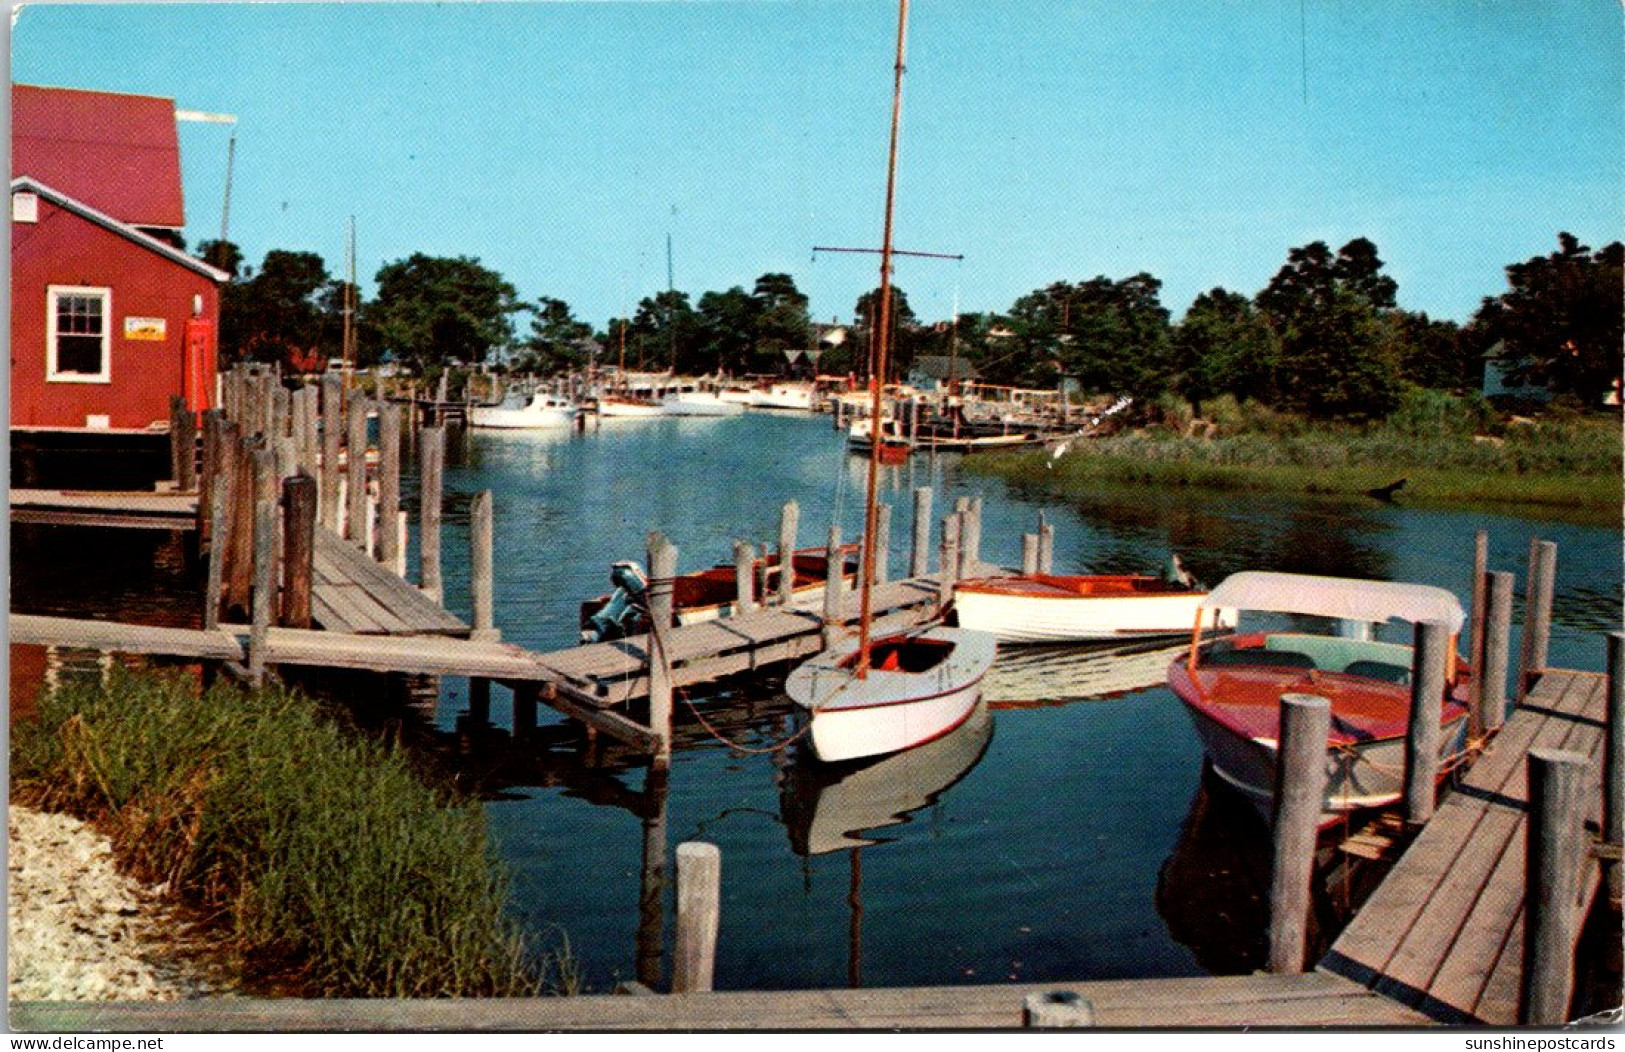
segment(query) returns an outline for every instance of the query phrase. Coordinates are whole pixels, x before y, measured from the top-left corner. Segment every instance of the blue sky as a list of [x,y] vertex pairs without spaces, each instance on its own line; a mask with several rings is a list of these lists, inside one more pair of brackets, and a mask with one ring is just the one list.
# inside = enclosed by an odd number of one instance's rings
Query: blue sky
[[[964,261],[900,260],[896,279],[921,317],[1006,308],[1020,295],[1055,281],[1153,273],[1176,320],[1198,293],[1215,286],[1256,293],[1298,244],[1373,239],[1408,308],[1464,322],[1483,296],[1503,291],[1505,265],[1555,250],[1559,229],[1595,246],[1620,238],[1625,185],[1625,49],[1615,0],[1489,3],[1472,0],[1256,0],[1167,2],[914,0],[910,20],[896,227],[899,248],[964,254]],[[230,234],[254,264],[271,248],[315,251],[341,271],[347,216],[356,217],[360,277],[413,252],[474,256],[506,276],[525,298],[559,296],[598,327],[667,284],[666,236],[671,235],[676,286],[694,296],[787,271],[810,297],[815,318],[846,317],[879,274],[873,257],[811,253],[814,245],[875,246],[880,239],[896,7],[890,0],[784,0],[780,2],[27,5],[12,27],[14,81],[174,96],[179,107],[238,116]],[[219,234],[229,132],[220,126],[182,125],[190,245]]]

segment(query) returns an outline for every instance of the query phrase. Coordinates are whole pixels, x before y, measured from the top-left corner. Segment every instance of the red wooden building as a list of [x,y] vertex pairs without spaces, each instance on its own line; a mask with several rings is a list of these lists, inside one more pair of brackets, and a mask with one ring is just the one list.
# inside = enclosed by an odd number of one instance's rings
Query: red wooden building
[[12,428],[142,429],[168,422],[170,396],[183,395],[194,411],[209,407],[214,391],[220,284],[230,276],[178,250],[167,238],[184,225],[178,143],[172,99],[13,85],[10,400]]

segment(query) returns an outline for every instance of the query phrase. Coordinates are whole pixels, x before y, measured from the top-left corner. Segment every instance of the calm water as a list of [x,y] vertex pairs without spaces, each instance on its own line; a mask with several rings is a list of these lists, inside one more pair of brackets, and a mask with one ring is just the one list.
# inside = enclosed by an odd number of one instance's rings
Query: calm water
[[[505,692],[492,702],[499,733],[463,737],[466,684],[448,680],[429,721],[461,750],[454,761],[467,784],[485,786],[493,834],[512,872],[516,912],[545,948],[567,939],[596,991],[633,977],[661,985],[661,952],[671,939],[671,889],[658,880],[682,840],[707,839],[723,849],[723,906],[716,983],[719,989],[974,983],[1247,972],[1258,966],[1267,865],[1262,823],[1225,793],[1203,789],[1201,750],[1175,697],[1161,685],[1169,651],[1007,650],[988,679],[989,717],[929,747],[835,778],[795,750],[770,751],[788,732],[788,704],[771,681],[698,703],[709,725],[744,749],[725,746],[679,704],[678,747],[665,791],[613,748],[585,763],[573,732],[544,706],[539,744],[507,749]],[[467,501],[484,488],[496,494],[497,619],[506,639],[543,650],[573,645],[578,601],[604,591],[611,561],[642,556],[646,531],[659,528],[679,547],[682,570],[731,559],[731,541],[775,539],[781,502],[801,503],[801,544],[821,544],[833,517],[848,540],[859,534],[864,461],[848,455],[828,419],[749,415],[732,419],[627,421],[584,435],[473,433],[454,441],[448,462],[445,555],[449,606],[467,615]],[[931,484],[938,517],[962,494],[984,497],[983,558],[1013,566],[1042,509],[1055,528],[1057,571],[1158,571],[1173,550],[1207,583],[1248,568],[1420,581],[1468,594],[1474,531],[1489,530],[1492,568],[1522,573],[1532,533],[1560,545],[1552,663],[1600,670],[1603,633],[1618,626],[1622,601],[1619,524],[1585,525],[1381,504],[1132,492],[1058,506],[965,471],[956,457],[885,469],[883,497],[894,505],[892,568],[906,567],[912,487]],[[16,527],[11,535],[13,608],[38,612],[170,620],[164,609],[199,607],[180,545],[170,534]]]
[[[918,984],[1183,975],[1256,968],[1263,880],[1263,827],[1227,797],[1203,789],[1201,750],[1175,697],[1159,683],[1168,656],[1063,650],[1005,654],[989,687],[990,715],[927,756],[897,758],[837,780],[793,749],[770,751],[788,732],[787,705],[772,683],[700,704],[709,723],[743,749],[724,746],[679,705],[680,744],[664,794],[634,767],[587,769],[568,745],[506,768],[503,791],[487,805],[495,836],[513,872],[517,910],[544,943],[566,936],[596,990],[630,977],[659,982],[658,947],[670,939],[671,895],[656,870],[680,841],[705,838],[723,849],[723,908],[716,982],[719,989]],[[849,540],[861,531],[863,460],[847,455],[827,419],[750,415],[731,419],[626,421],[583,436],[471,433],[448,458],[447,601],[466,613],[466,500],[484,488],[496,493],[497,619],[506,639],[545,650],[573,644],[578,600],[605,591],[609,562],[642,556],[646,531],[659,528],[679,547],[681,570],[730,560],[732,541],[776,538],[779,504],[792,497],[802,505],[800,544],[821,543],[832,519]],[[1568,667],[1601,668],[1601,634],[1619,624],[1621,561],[1619,529],[1378,504],[1138,493],[1058,506],[965,471],[956,457],[885,469],[882,498],[894,504],[892,567],[906,567],[912,487],[931,484],[938,517],[962,494],[984,497],[983,558],[1012,566],[1042,509],[1056,528],[1056,571],[1158,571],[1173,550],[1209,584],[1246,567],[1416,581],[1446,586],[1467,600],[1474,530],[1489,530],[1492,568],[1522,572],[1531,533],[1558,542],[1560,551],[1552,662]],[[462,683],[447,684],[435,721],[449,731],[466,705]],[[505,722],[501,691],[492,710]]]

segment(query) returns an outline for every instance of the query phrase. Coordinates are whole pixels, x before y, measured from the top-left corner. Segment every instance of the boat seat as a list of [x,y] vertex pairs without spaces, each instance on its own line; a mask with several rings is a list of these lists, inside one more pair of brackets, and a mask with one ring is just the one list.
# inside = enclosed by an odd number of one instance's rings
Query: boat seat
[[1318,667],[1312,656],[1296,651],[1256,648],[1227,648],[1208,652],[1201,663],[1206,666],[1288,667],[1292,668],[1313,669]]
[[1358,660],[1351,663],[1343,670],[1345,674],[1383,680],[1405,686],[1410,685],[1412,672],[1410,668],[1386,662],[1370,660]]

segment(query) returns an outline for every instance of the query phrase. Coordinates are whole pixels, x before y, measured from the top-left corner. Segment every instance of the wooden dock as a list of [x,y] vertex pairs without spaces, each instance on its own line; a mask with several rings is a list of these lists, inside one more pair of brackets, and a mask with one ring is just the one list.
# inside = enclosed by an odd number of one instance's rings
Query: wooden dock
[[196,528],[197,494],[155,492],[50,490],[13,488],[9,490],[10,517],[13,523],[177,530],[190,530]]
[[[1604,737],[1605,677],[1583,672],[1547,671],[1458,788],[1446,797],[1436,813],[1319,964],[1320,971],[1345,977],[1417,1010],[1438,1023],[1516,1025],[1524,954],[1525,854],[1530,802],[1525,770],[1531,748],[1556,748],[1592,758],[1592,783],[1583,793],[1589,820],[1596,820],[1602,799],[1597,780]],[[1598,866],[1586,866],[1581,891],[1582,912],[1591,905],[1598,885]]]

